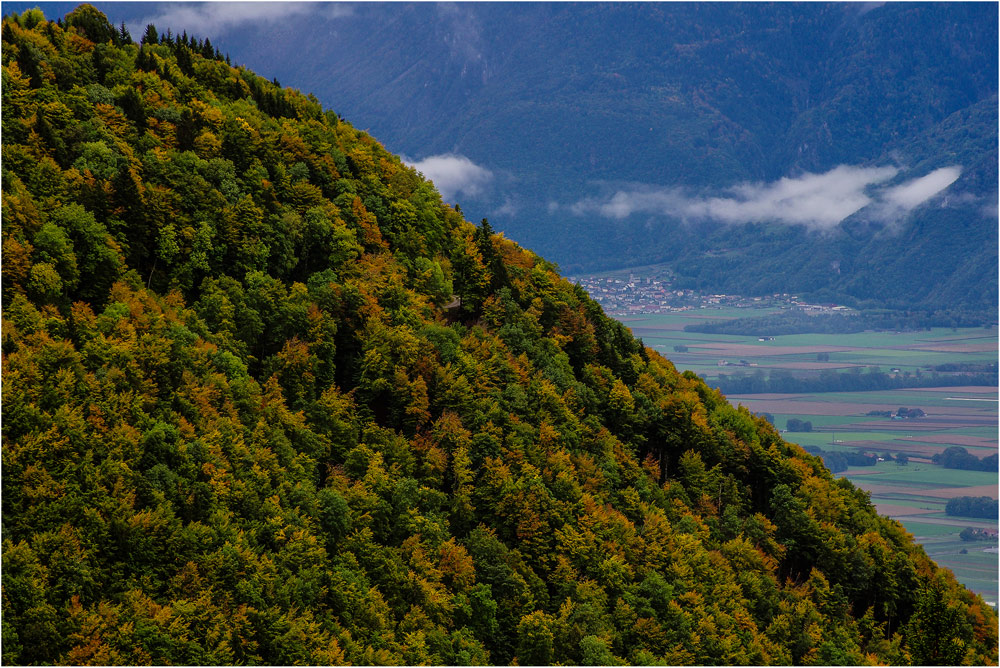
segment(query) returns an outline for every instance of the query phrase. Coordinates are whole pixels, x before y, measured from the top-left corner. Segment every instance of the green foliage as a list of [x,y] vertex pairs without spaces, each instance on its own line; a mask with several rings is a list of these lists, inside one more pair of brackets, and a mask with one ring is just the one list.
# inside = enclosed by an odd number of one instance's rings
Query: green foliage
[[930,583],[920,593],[916,603],[916,609],[908,624],[906,637],[912,663],[916,665],[958,665],[967,662],[967,645],[972,639],[972,628],[963,610],[964,605],[960,601],[949,600],[946,586],[939,579]]
[[964,448],[960,446],[951,446],[940,453],[936,453],[932,458],[933,462],[947,468],[966,470],[989,471],[997,471],[998,459],[997,454],[986,456],[981,459],[970,453]]
[[809,421],[804,421],[794,418],[792,418],[786,421],[786,429],[790,432],[812,432],[812,423]]
[[[996,616],[978,599],[946,580],[898,526],[878,518],[865,495],[834,481],[815,459],[781,440],[773,429],[646,348],[535,254],[464,220],[398,159],[308,98],[223,64],[209,44],[147,29],[141,48],[84,6],[62,26],[32,12],[4,19],[5,137],[3,231],[3,661],[14,664],[485,664],[754,663],[899,661],[903,646],[916,658],[952,657],[954,631],[970,662],[995,662]],[[941,600],[917,596],[934,581]]]
[[989,497],[980,497],[962,496],[950,499],[946,505],[945,512],[949,515],[995,519],[998,517],[998,501]]

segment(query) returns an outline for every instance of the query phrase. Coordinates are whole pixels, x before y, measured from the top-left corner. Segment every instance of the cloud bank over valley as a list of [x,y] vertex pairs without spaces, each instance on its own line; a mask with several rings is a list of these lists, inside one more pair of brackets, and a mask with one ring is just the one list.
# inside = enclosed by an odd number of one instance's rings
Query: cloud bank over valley
[[895,206],[905,211],[915,208],[955,182],[961,176],[961,167],[953,166],[938,169],[923,177],[911,180],[903,184],[887,189],[884,194],[883,200],[887,203]]
[[479,197],[494,178],[493,172],[476,164],[465,156],[453,154],[442,154],[428,157],[418,161],[402,156],[404,162],[418,171],[433,182],[445,201],[452,201],[459,194],[472,198]]
[[611,219],[622,220],[635,214],[662,215],[688,220],[707,220],[731,224],[759,222],[776,222],[819,230],[831,230],[847,218],[867,207],[873,220],[891,224],[944,190],[958,179],[963,170],[958,166],[943,167],[923,176],[890,186],[884,185],[898,176],[901,170],[895,166],[872,167],[841,165],[822,174],[806,173],[796,177],[785,177],[771,183],[744,183],[730,188],[721,196],[693,195],[682,188],[661,188],[640,185],[618,190],[609,197],[587,198],[570,205],[569,210],[580,216],[596,214]]
[[317,18],[332,19],[352,15],[353,5],[338,3],[287,2],[192,2],[188,3],[157,3],[149,5],[157,10],[148,16],[128,23],[129,30],[137,37],[143,34],[146,24],[153,24],[163,33],[169,28],[178,34],[182,29],[199,37],[207,37],[214,41],[222,34],[237,28],[254,27],[272,22],[279,23],[295,19],[307,19],[313,21]]

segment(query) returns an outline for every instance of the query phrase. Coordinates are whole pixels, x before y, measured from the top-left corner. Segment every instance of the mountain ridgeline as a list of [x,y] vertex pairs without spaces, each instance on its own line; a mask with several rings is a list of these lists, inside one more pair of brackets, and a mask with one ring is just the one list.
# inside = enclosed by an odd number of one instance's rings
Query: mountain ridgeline
[[[457,197],[465,211],[489,216],[496,227],[573,274],[662,263],[677,273],[677,287],[749,295],[786,292],[865,307],[986,314],[997,319],[997,5],[993,3],[659,3],[365,3],[322,23],[322,29],[303,30],[291,20],[286,27],[254,26],[227,34],[227,44],[239,60],[310,91],[400,153],[417,158],[456,153],[493,172],[493,181]],[[702,205],[716,197],[739,201],[737,186],[771,184],[844,166],[899,167],[897,180],[921,178],[937,168],[960,165],[963,175],[938,199],[886,221],[874,207],[864,208],[830,228],[776,221],[774,207],[725,222],[686,211],[683,203]],[[302,59],[303,43],[319,57]]]
[[988,606],[933,563],[898,523],[877,515],[867,496],[757,418],[645,347],[544,260],[443,203],[433,185],[314,99],[229,65],[208,41],[148,29],[140,43],[86,4],[56,22],[36,10],[3,18],[3,490],[2,651],[5,664],[723,664],[997,663],[997,616]]

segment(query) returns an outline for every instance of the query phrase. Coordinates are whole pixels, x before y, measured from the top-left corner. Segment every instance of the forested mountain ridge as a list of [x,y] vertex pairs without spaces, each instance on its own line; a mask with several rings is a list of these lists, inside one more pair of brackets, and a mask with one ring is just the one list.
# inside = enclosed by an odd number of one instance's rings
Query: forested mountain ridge
[[140,44],[87,4],[55,23],[36,10],[3,18],[3,322],[2,661],[12,664],[540,664],[997,663],[997,614],[928,559],[899,524],[877,515],[867,496],[753,416],[642,345],[548,263],[443,203],[434,188],[375,141],[311,99],[228,64],[208,42],[148,29]]

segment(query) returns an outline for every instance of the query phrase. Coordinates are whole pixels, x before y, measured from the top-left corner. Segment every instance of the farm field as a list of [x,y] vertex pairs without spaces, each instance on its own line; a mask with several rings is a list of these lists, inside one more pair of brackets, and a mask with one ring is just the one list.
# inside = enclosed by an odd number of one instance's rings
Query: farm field
[[[998,499],[998,472],[949,469],[933,464],[930,458],[955,445],[980,458],[998,453],[998,388],[991,385],[913,388],[863,392],[818,392],[807,394],[730,394],[726,398],[758,414],[768,413],[787,441],[829,452],[862,452],[892,458],[871,467],[855,467],[839,473],[867,492],[880,512],[900,521],[934,560],[954,572],[958,580],[994,604],[998,601],[997,521],[946,515],[947,500],[960,496],[987,496]],[[885,372],[928,374],[932,366],[954,363],[988,364],[998,362],[997,328],[939,328],[915,332],[866,332],[842,335],[806,334],[779,336],[765,342],[751,336],[711,335],[683,331],[684,324],[751,315],[747,309],[721,309],[717,311],[635,316],[621,320],[648,345],[673,361],[679,370],[693,370],[712,384],[721,374],[786,372],[799,377],[815,376],[821,372],[858,373],[874,366]],[[872,411],[897,411],[901,407],[922,409],[924,417],[903,419],[867,415]],[[959,533],[968,526],[993,532],[991,540],[962,541]],[[811,423],[811,432],[791,432],[784,429],[791,418]],[[905,465],[894,461],[900,454],[910,458]]]
[[[648,345],[670,359],[681,369],[689,369],[710,379],[724,373],[780,369],[818,372],[828,369],[834,370],[878,366],[884,371],[897,368],[903,373],[926,372],[926,367],[951,363],[988,363],[997,361],[997,328],[936,328],[913,332],[861,332],[853,334],[801,334],[777,336],[771,341],[759,341],[758,337],[683,332],[684,325],[708,321],[762,315],[775,309],[720,308],[669,314],[634,315],[619,319]],[[758,368],[719,367],[720,360],[735,364],[742,360]],[[826,353],[830,359],[817,360],[817,353]],[[688,351],[676,352],[673,346],[686,346]]]

